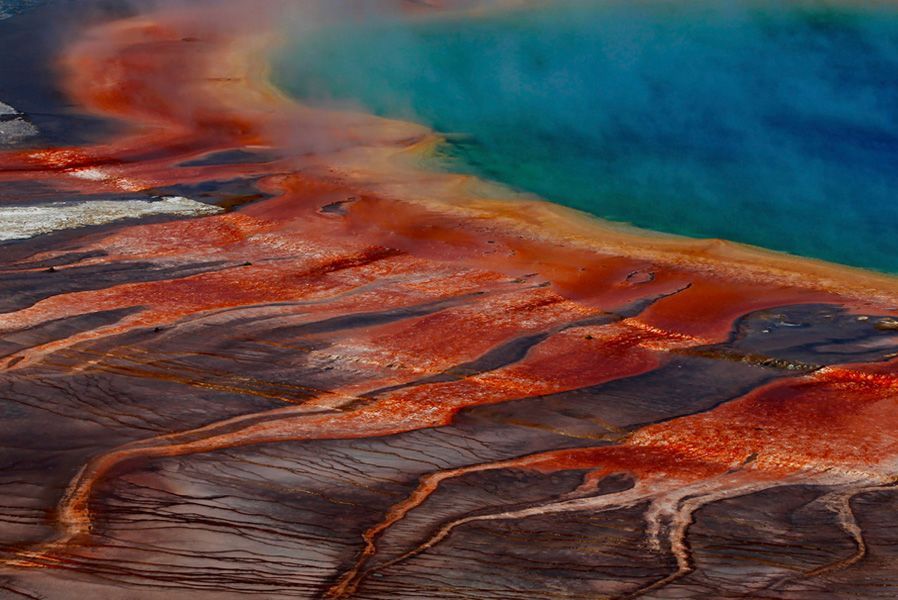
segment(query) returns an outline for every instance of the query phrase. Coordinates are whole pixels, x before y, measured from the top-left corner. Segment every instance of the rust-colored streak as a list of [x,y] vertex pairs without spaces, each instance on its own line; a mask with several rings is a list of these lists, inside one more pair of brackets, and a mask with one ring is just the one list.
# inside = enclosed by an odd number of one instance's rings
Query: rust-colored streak
[[[692,563],[684,543],[691,513],[707,503],[753,491],[804,482],[841,488],[841,501],[869,487],[892,483],[898,443],[891,433],[895,425],[894,397],[898,384],[893,363],[873,368],[837,367],[824,369],[813,375],[774,383],[708,413],[685,417],[638,430],[620,445],[549,452],[517,459],[438,472],[423,478],[415,492],[388,512],[384,520],[362,534],[365,545],[356,563],[328,592],[329,598],[353,595],[362,579],[375,569],[362,570],[377,551],[376,540],[388,529],[429,498],[448,479],[488,470],[519,469],[547,472],[587,470],[586,482],[571,497],[528,510],[510,511],[454,521],[418,547],[377,567],[389,567],[437,544],[456,526],[482,519],[515,519],[566,511],[595,510],[650,502],[647,517],[650,535],[658,535],[660,518],[671,519],[670,547],[682,567],[675,575],[684,575]],[[590,498],[588,494],[599,480],[619,472],[636,478],[636,491]],[[675,506],[692,495],[687,513]],[[640,595],[658,587],[654,584],[637,591]],[[859,537],[857,525],[845,525]],[[815,575],[832,569],[815,569]],[[856,557],[843,562],[854,564]],[[834,508],[847,511],[842,504]]]
[[[0,153],[0,181],[34,182],[74,194],[150,194],[165,186],[251,179],[262,200],[201,219],[117,225],[3,264],[12,272],[59,274],[119,265],[129,276],[47,292],[0,314],[0,332],[19,343],[0,360],[0,376],[15,384],[112,376],[185,393],[203,390],[271,403],[244,413],[207,414],[188,426],[174,419],[109,435],[72,478],[53,515],[59,535],[8,554],[6,568],[82,568],[70,558],[89,545],[105,519],[99,500],[107,485],[148,461],[288,442],[379,439],[453,426],[464,411],[587,390],[652,374],[685,356],[710,361],[725,354],[704,348],[732,342],[734,324],[754,312],[800,305],[827,305],[884,317],[895,314],[898,286],[891,278],[719,242],[654,236],[604,225],[538,201],[508,201],[506,192],[468,177],[423,171],[409,159],[431,149],[437,136],[415,125],[298,105],[271,88],[259,75],[270,24],[252,3],[234,0],[213,16],[207,8],[167,8],[91,27],[75,39],[61,65],[67,94],[85,111],[121,120],[125,133],[91,146]],[[695,569],[687,537],[695,511],[713,502],[795,483],[831,488],[829,506],[858,548],[854,555],[808,572],[813,577],[857,564],[867,548],[849,502],[855,494],[886,487],[896,478],[898,361],[822,366],[739,350],[759,364],[802,365],[802,370],[695,414],[637,421],[648,426],[605,424],[616,444],[555,449],[431,470],[407,496],[358,531],[356,557],[329,576],[329,597],[350,597],[372,574],[414,559],[468,524],[644,505],[650,546],[673,554],[676,571],[632,590],[636,596],[674,583]],[[385,536],[440,497],[447,481],[506,470],[546,475],[582,470],[580,485],[558,497],[448,516],[414,543],[380,545]],[[192,159],[240,148],[269,151],[274,158],[245,163],[184,166]],[[616,473],[632,477],[633,488],[599,494],[600,485]],[[89,326],[52,329],[80,318],[99,319]],[[185,269],[181,275],[150,277],[162,269]],[[99,411],[116,412],[117,397]],[[227,369],[208,365],[227,357]]]

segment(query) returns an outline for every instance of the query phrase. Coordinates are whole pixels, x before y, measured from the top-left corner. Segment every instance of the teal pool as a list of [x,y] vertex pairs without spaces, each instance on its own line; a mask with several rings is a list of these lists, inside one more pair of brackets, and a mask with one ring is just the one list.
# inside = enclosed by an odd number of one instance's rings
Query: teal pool
[[886,3],[703,1],[560,1],[541,8],[480,17],[410,23],[371,18],[300,35],[275,61],[276,81],[291,93],[313,103],[348,102],[382,115],[419,121],[449,135],[439,157],[442,168],[474,173],[605,218],[656,230],[698,237],[718,237],[887,272],[898,272],[898,7]]

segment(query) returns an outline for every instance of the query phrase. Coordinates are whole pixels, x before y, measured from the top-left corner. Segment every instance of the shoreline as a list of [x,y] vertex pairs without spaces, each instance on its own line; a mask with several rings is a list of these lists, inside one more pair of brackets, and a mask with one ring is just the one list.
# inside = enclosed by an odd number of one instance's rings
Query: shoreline
[[[370,195],[455,218],[466,219],[496,236],[523,236],[538,244],[548,244],[587,252],[651,262],[659,268],[678,268],[733,281],[804,288],[839,296],[857,306],[873,306],[891,312],[898,311],[898,276],[716,238],[691,238],[608,221],[594,215],[469,175],[426,169],[416,163],[444,139],[441,134],[419,124],[380,117],[359,111],[308,107],[275,85],[271,78],[272,55],[284,42],[281,32],[261,30],[258,23],[226,33],[231,39],[217,39],[216,64],[204,67],[226,75],[213,78],[199,90],[232,118],[255,119],[249,134],[256,146],[283,150],[283,164],[298,163],[298,171],[346,186],[349,193]],[[182,134],[189,123],[177,122],[184,115],[162,115],[106,112],[83,93],[80,80],[67,85],[89,114],[130,122],[132,132],[96,146],[102,154],[114,155]],[[290,156],[293,143],[283,135],[286,130],[302,132],[309,123],[326,148],[300,157]],[[72,159],[50,150],[37,161],[55,169],[78,170],[65,164]],[[184,19],[193,9],[169,12],[175,26],[190,27]],[[149,25],[144,16],[121,21],[137,28]],[[216,147],[199,147],[196,157],[216,151]],[[521,9],[519,1],[492,10]],[[142,182],[129,182],[126,191],[133,194]],[[29,162],[43,151],[30,152]],[[214,23],[200,28],[214,32]],[[67,63],[70,74],[79,67]],[[231,144],[222,148],[238,148],[242,146]]]
[[[0,529],[0,571],[33,598],[124,594],[139,600],[180,593],[201,600],[314,597],[431,597],[435,588],[460,597],[634,596],[670,585],[692,572],[738,572],[739,581],[712,584],[714,592],[783,578],[752,558],[728,557],[721,570],[695,559],[710,512],[699,509],[735,501],[715,529],[749,551],[805,560],[809,569],[839,555],[849,527],[832,527],[830,554],[822,555],[820,537],[761,548],[736,523],[757,523],[767,539],[773,525],[825,533],[821,518],[767,510],[754,493],[776,491],[776,506],[818,497],[847,499],[894,480],[898,343],[895,278],[714,240],[695,240],[623,227],[468,176],[421,169],[420,160],[441,138],[422,126],[359,113],[309,109],[272,86],[267,65],[277,39],[257,5],[243,0],[146,13],[93,26],[72,42],[63,63],[63,87],[86,113],[116,119],[120,126],[100,144],[0,153],[0,178],[70,196],[124,199],[151,193],[200,198],[223,211],[193,219],[158,217],[33,238],[11,246],[0,268],[0,377],[7,391],[0,404],[10,423],[0,440],[12,450],[4,512],[11,524]],[[441,549],[454,529],[478,521],[459,534],[473,536],[474,560]],[[244,186],[245,203],[225,193]],[[533,537],[531,516],[544,518]]]
[[[387,123],[402,127],[423,129],[426,133],[420,142],[409,147],[384,146],[380,155],[364,157],[382,165],[387,180],[403,175],[414,181],[417,169],[426,178],[422,188],[432,187],[431,196],[403,189],[408,182],[386,184],[378,182],[377,175],[368,173],[362,178],[357,174],[365,168],[356,161],[334,162],[333,167],[344,169],[346,182],[402,202],[420,205],[477,220],[487,219],[508,225],[516,234],[527,234],[543,242],[569,244],[581,249],[657,262],[664,265],[689,268],[702,272],[749,281],[811,287],[858,301],[874,301],[898,312],[898,275],[812,258],[719,238],[693,238],[677,234],[656,231],[616,222],[528,193],[515,191],[501,184],[470,175],[414,167],[415,159],[423,157],[444,140],[443,136],[421,124],[386,118],[355,110],[322,109],[326,114],[343,113],[353,118],[369,118],[373,124]],[[266,74],[256,82],[288,103],[312,110],[280,88],[268,77],[277,43],[269,43],[263,51],[251,58],[252,71]],[[446,190],[474,187],[468,198]],[[522,9],[515,2],[511,8]]]
[[[731,273],[747,268],[753,274],[769,280],[769,276],[783,277],[785,281],[796,282],[796,278],[807,277],[810,285],[847,294],[854,285],[864,289],[859,295],[872,292],[884,302],[894,303],[896,273],[892,272],[888,258],[888,242],[872,247],[886,257],[878,262],[864,260],[863,243],[855,244],[857,252],[842,256],[836,251],[828,252],[826,244],[816,252],[813,246],[765,241],[765,236],[741,236],[734,233],[728,237],[747,241],[741,242],[715,237],[713,227],[710,235],[695,235],[688,231],[681,233],[678,228],[652,222],[651,218],[644,219],[637,225],[606,220],[600,215],[587,216],[592,209],[572,209],[566,213],[557,209],[537,207],[540,200],[562,207],[566,202],[554,203],[552,194],[531,194],[506,188],[499,182],[460,183],[477,179],[478,175],[465,168],[466,175],[461,175],[451,167],[437,167],[429,172],[445,175],[448,186],[449,178],[458,177],[459,188],[472,187],[479,198],[473,200],[464,188],[455,195],[435,193],[438,201],[452,210],[467,209],[470,216],[489,215],[504,217],[513,212],[496,205],[487,206],[487,199],[510,200],[528,214],[514,217],[515,222],[527,218],[538,227],[545,226],[547,230],[540,234],[567,240],[574,239],[583,247],[591,247],[603,251],[654,260],[679,261],[670,253],[680,253],[682,259],[699,268],[712,262],[720,262],[722,268]],[[382,171],[384,180],[390,180],[390,174],[405,170],[404,176],[411,182],[416,176],[408,164],[429,153],[431,148],[443,139],[440,132],[428,131],[435,139],[403,152],[409,159],[400,165],[372,156],[364,157]],[[409,200],[416,191],[381,185],[374,167],[366,178],[359,178],[360,184],[386,190],[385,194],[393,193],[398,198]],[[854,229],[854,221],[848,220],[841,228],[842,236],[834,239],[853,242],[864,238],[858,234],[865,229]],[[785,232],[792,228],[801,233],[803,219],[800,215],[791,221],[782,218],[778,222]],[[346,112],[367,115],[366,109],[347,97],[345,102]],[[306,90],[305,84],[290,85],[290,74],[280,73],[285,90]],[[299,44],[308,51],[305,60],[315,60],[315,47]],[[355,85],[364,85],[366,79],[353,70]],[[355,163],[346,169],[352,172],[361,171],[366,165]],[[851,248],[852,244],[831,243],[830,248]],[[774,217],[759,210],[757,221]],[[837,208],[827,222],[840,220]],[[315,100],[313,105],[328,108],[328,102]],[[272,61],[288,63],[290,59],[275,56]],[[515,177],[506,171],[503,180],[514,181]],[[293,95],[296,102],[304,102],[302,95]],[[318,93],[310,87],[309,95],[318,98]],[[594,227],[585,224],[590,218],[595,221]],[[322,81],[327,81],[326,71],[321,71]],[[822,243],[833,238],[822,236]],[[423,120],[412,117],[418,125]],[[365,95],[354,94],[358,99]]]

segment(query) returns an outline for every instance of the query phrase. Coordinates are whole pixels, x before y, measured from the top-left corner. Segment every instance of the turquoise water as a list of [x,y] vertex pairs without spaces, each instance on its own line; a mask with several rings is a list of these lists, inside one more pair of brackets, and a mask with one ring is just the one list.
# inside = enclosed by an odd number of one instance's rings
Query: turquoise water
[[546,8],[475,19],[451,19],[413,24],[371,19],[299,36],[276,62],[276,80],[297,96],[313,102],[352,101],[380,115],[416,120],[451,135],[441,154],[445,168],[478,174],[603,217],[651,229],[700,237],[717,237],[884,271],[898,272],[898,6],[871,2],[630,1],[559,1]]

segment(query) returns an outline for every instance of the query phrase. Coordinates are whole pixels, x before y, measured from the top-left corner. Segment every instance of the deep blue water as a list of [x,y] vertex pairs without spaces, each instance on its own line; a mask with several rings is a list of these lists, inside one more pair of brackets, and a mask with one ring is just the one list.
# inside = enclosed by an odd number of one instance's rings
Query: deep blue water
[[718,237],[885,271],[898,272],[898,7],[895,3],[725,0],[560,1],[548,8],[475,19],[455,19],[413,24],[373,19],[300,35],[276,62],[276,79],[291,92],[313,102],[351,101],[383,115],[417,120],[451,136],[440,157],[445,168],[476,173],[606,218],[656,230],[701,237]]

